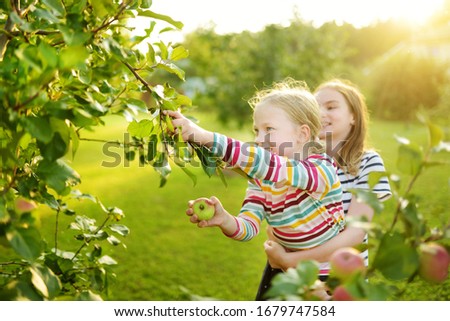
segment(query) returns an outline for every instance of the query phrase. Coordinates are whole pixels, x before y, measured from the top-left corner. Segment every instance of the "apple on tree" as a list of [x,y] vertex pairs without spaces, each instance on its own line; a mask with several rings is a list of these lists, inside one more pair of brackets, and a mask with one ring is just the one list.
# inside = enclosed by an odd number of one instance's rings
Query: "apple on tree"
[[439,244],[432,242],[427,243],[419,245],[419,275],[425,280],[432,283],[441,283],[447,280],[450,261],[450,256],[445,247]]
[[209,220],[213,217],[215,213],[215,209],[214,205],[208,204],[206,198],[200,198],[195,201],[192,207],[193,211],[193,213],[197,216],[199,220]]
[[360,256],[360,252],[354,248],[350,247],[345,247],[337,250],[332,254],[329,261],[331,270],[331,274],[344,281],[349,279],[358,273],[364,274],[366,270],[366,267],[364,263],[364,259]]
[[354,301],[355,299],[349,291],[345,286],[341,284],[342,285],[338,285],[334,290],[332,294],[332,300],[335,301]]
[[28,200],[24,198],[20,197],[18,197],[15,201],[15,205],[17,210],[21,213],[28,212],[32,211],[37,208],[37,206],[35,202],[31,200]]

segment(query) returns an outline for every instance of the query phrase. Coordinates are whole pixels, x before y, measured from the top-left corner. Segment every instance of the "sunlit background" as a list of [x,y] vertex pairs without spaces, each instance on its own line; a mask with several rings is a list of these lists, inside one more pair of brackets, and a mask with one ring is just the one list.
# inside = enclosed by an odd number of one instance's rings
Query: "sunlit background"
[[214,25],[217,33],[239,32],[244,30],[259,31],[269,24],[278,24],[286,26],[295,15],[318,26],[326,22],[333,21],[339,24],[350,23],[357,27],[366,26],[381,21],[385,21],[389,19],[400,19],[411,24],[420,25],[427,21],[443,4],[444,0],[367,0],[363,1],[357,0],[283,0],[279,1],[267,0],[235,0],[221,1],[199,0],[153,0],[152,10],[169,15],[173,18],[184,23],[183,33],[190,32],[199,27]]

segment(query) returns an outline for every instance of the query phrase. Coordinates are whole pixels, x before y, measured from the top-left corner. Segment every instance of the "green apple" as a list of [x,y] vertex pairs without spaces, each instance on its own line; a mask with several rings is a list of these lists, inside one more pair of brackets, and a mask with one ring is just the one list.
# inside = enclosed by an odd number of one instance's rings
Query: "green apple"
[[215,209],[214,205],[207,204],[205,199],[198,199],[193,205],[193,210],[195,215],[197,215],[198,219],[201,220],[207,220],[211,219],[214,215],[215,211]]

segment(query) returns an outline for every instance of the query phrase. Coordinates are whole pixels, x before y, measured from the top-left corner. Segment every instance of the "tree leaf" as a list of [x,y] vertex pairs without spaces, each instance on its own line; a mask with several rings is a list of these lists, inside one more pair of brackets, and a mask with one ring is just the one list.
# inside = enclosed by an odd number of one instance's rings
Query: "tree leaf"
[[164,60],[168,59],[168,48],[166,44],[162,42],[156,42],[158,43],[154,43],[159,47],[160,51],[160,53],[159,54],[161,59]]
[[157,153],[158,136],[156,134],[152,134],[150,137],[148,144],[147,161],[149,161],[149,162],[153,160]]
[[116,265],[117,263],[118,262],[114,260],[114,259],[107,255],[102,256],[99,260],[99,263],[107,265]]
[[130,231],[128,227],[124,225],[118,224],[112,224],[108,226],[109,229],[114,232],[117,233],[122,236],[126,236],[128,235]]
[[402,202],[407,205],[401,207],[401,217],[403,222],[405,226],[405,230],[408,235],[416,238],[421,236],[425,233],[426,229],[425,222],[422,215],[418,211],[418,209],[413,196],[409,196],[409,200]]
[[79,146],[80,140],[78,135],[74,127],[75,126],[70,126],[70,136],[72,152],[72,158],[74,158]]
[[165,21],[177,28],[180,29],[182,29],[184,25],[182,22],[178,21],[176,21],[170,17],[165,15],[159,14],[149,10],[142,10],[138,11],[138,16],[143,16]]
[[147,107],[144,101],[140,99],[131,98],[127,98],[122,100],[124,101],[124,102],[127,107],[128,108],[133,112],[136,114],[140,113],[138,112],[146,113],[147,111]]
[[42,246],[41,245],[41,237],[39,231],[33,227],[24,228],[22,227],[15,228],[11,228],[7,231],[6,236],[12,247],[19,255],[29,261],[33,261],[41,255]]
[[167,178],[171,172],[171,168],[169,163],[168,161],[168,157],[167,153],[163,152],[162,152],[156,157],[158,157],[154,164],[152,165],[155,170],[160,174],[160,187],[163,187],[167,181]]
[[429,121],[427,123],[429,131],[430,147],[434,147],[438,146],[441,142],[444,136],[444,133],[441,127]]
[[48,10],[44,10],[40,8],[36,8],[34,11],[35,15],[44,21],[46,21],[51,24],[56,24],[60,22],[60,19],[55,16],[52,12]]
[[420,147],[415,144],[411,143],[409,144],[401,144],[398,150],[397,167],[403,174],[412,175],[416,175],[419,171],[421,167],[423,160],[423,153]]
[[33,265],[30,269],[32,276],[31,280],[35,288],[45,297],[49,299],[53,299],[60,294],[62,288],[60,279],[54,274],[52,270],[47,267],[39,265]]
[[70,167],[63,161],[59,159],[53,162],[45,159],[39,163],[36,173],[52,188],[58,193],[62,193],[68,185],[72,185],[76,184],[80,182],[80,177],[78,173]]
[[[93,291],[87,290],[89,291],[82,291],[76,298],[77,300],[84,301],[103,301],[101,296],[92,292]],[[96,2],[95,0],[94,2]]]
[[296,270],[299,275],[303,280],[303,284],[309,286],[313,285],[316,281],[318,277],[319,269],[319,265],[316,261],[310,260],[305,260],[307,261],[302,261],[297,265]]
[[384,207],[382,202],[380,201],[375,193],[369,190],[358,189],[356,188],[354,189],[349,189],[350,192],[355,195],[357,200],[370,206],[374,211],[374,212],[378,214],[381,213]]
[[61,0],[42,0],[43,3],[53,11],[53,13],[60,17],[64,16],[65,14],[65,9],[63,4]]
[[118,239],[113,235],[109,235],[107,238],[107,240],[111,245],[116,246],[122,243],[121,242],[119,239]]
[[56,49],[53,47],[44,42],[41,42],[38,47],[43,62],[49,66],[53,68],[57,67],[58,63],[58,57]]
[[48,118],[44,117],[37,117],[32,116],[26,117],[21,119],[23,127],[25,128],[25,130],[38,140],[44,143],[48,143],[51,141],[53,134]]
[[189,52],[188,51],[185,47],[181,46],[178,46],[171,51],[169,57],[170,60],[175,61],[186,58],[189,56]]
[[89,57],[89,53],[86,48],[85,46],[70,46],[72,47],[67,47],[61,50],[59,64],[61,69],[70,69],[78,66],[84,64],[86,59]]
[[224,174],[222,168],[217,167],[216,170],[216,174],[218,175],[222,182],[224,186],[224,187],[228,187],[228,183]]
[[416,250],[412,246],[408,245],[405,238],[399,233],[396,232],[392,234],[385,234],[381,240],[380,244],[373,263],[373,267],[380,271],[383,275],[385,277],[392,280],[404,280],[411,276],[418,268],[419,260]]
[[183,166],[177,163],[177,164],[182,171],[192,180],[193,184],[193,186],[196,186],[197,182],[197,178],[196,175],[186,168],[184,164],[183,165]]
[[387,172],[374,172],[374,171],[369,173],[368,182],[369,187],[372,188],[379,183],[380,179],[388,176]]
[[185,72],[180,68],[174,64],[172,63],[162,62],[158,64],[157,63],[157,68],[162,69],[178,76],[178,78],[184,81],[185,79]]
[[201,162],[202,167],[205,173],[210,177],[216,172],[217,163],[216,162],[216,158],[208,148],[204,146],[201,146],[194,149]]
[[156,54],[152,44],[148,43],[148,50],[146,55],[147,59],[147,63],[150,65],[154,65],[156,62]]
[[65,155],[68,149],[68,144],[62,139],[61,135],[57,132],[55,132],[52,139],[49,143],[45,144],[40,142],[38,142],[38,146],[41,151],[41,155],[47,160],[51,162],[53,162],[62,157]]
[[143,119],[138,122],[136,121],[131,122],[128,126],[127,131],[133,136],[141,138],[148,137],[152,133],[154,126],[153,121],[148,119]]

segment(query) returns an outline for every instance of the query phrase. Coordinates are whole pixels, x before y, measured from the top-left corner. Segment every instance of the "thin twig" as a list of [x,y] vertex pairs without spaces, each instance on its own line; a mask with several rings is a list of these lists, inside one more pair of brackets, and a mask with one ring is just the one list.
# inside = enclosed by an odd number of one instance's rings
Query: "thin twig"
[[86,141],[97,142],[101,143],[112,144],[116,145],[120,147],[141,147],[142,145],[142,144],[130,142],[128,143],[117,141],[112,141],[99,139],[89,138],[85,138],[79,137],[79,140]]
[[141,77],[136,71],[128,62],[124,61],[121,62],[132,72],[136,79],[138,79],[145,87],[149,93],[152,93],[153,91],[152,89],[146,80]]
[[[88,239],[90,240],[85,240],[85,241],[76,252],[72,258],[71,260],[72,262],[81,251],[84,247],[88,245],[92,240],[92,238]],[[97,233],[104,227],[109,220],[110,219],[109,215],[108,215],[102,224],[97,228],[93,234],[95,235]]]
[[389,230],[390,231],[392,231],[398,220],[400,213],[401,213],[402,201],[404,199],[409,195],[414,185],[418,178],[421,174],[423,170],[424,166],[428,160],[430,156],[431,151],[431,147],[429,147],[423,161],[422,162],[417,172],[412,178],[409,183],[404,193],[404,195],[398,202],[393,221]]
[[54,244],[55,249],[55,253],[58,253],[58,239],[59,221],[60,208],[58,205],[58,208],[56,212],[55,229],[55,236],[54,234],[55,240],[55,246]]
[[102,25],[98,27],[91,31],[95,34],[99,32],[101,30],[110,26],[114,21],[118,20],[119,17],[123,12],[126,8],[129,3],[129,1],[125,1],[121,3],[119,7],[119,11],[111,18],[109,18],[105,19]]

